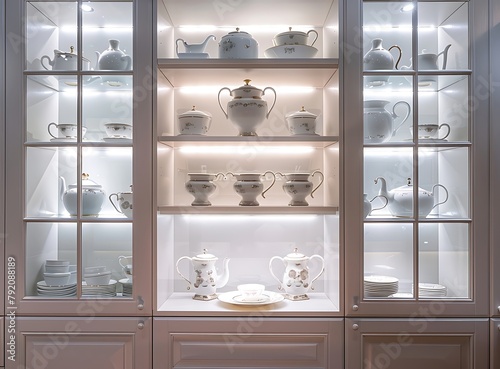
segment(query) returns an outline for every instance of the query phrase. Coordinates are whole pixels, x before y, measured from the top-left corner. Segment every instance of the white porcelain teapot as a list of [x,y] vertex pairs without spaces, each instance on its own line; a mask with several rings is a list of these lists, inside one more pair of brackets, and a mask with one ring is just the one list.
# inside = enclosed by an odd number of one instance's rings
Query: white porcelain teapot
[[[445,70],[447,66],[448,53],[449,49],[452,45],[448,44],[442,51],[436,54],[430,53],[425,49],[422,50],[422,53],[418,54],[418,66],[419,70],[438,70],[440,69],[437,63],[439,56],[443,55],[443,60],[441,70]],[[402,66],[400,70],[407,70],[412,69],[412,65],[408,66]]]
[[130,70],[132,65],[132,60],[130,56],[125,54],[122,50],[119,49],[119,40],[109,39],[109,48],[101,53],[96,50],[97,59],[97,63],[96,70]]
[[[245,84],[235,89],[231,90],[227,87],[223,87],[218,94],[218,101],[220,107],[227,119],[236,125],[241,136],[257,136],[256,128],[268,118],[276,102],[276,91],[271,87],[260,89],[248,84],[252,81],[249,79],[244,79]],[[221,94],[224,90],[228,90],[233,99],[227,103],[227,113],[222,106],[220,98]],[[267,90],[274,92],[274,100],[270,109],[268,110],[267,102],[262,98]]]
[[[392,215],[398,217],[413,217],[413,186],[411,182],[411,178],[407,178],[407,184],[399,187],[392,190],[388,191],[386,185],[386,180],[382,177],[378,177],[374,180],[376,185],[381,180],[381,187],[379,192],[379,196],[384,196],[388,201],[388,207]],[[428,191],[420,188],[417,189],[418,193],[418,199],[419,217],[427,217],[428,215],[435,207],[444,203],[448,200],[448,191],[442,184],[436,184],[432,187],[432,191]],[[446,195],[444,200],[437,203],[435,203],[435,189],[440,186],[445,192]]]
[[[363,117],[364,121],[364,143],[382,143],[391,139],[406,121],[410,115],[411,109],[410,105],[405,101],[400,101],[393,105],[392,112],[386,111],[385,106],[390,102],[383,100],[369,100],[364,102],[364,113]],[[400,116],[395,111],[397,106],[404,105],[407,111],[406,114],[396,127],[394,127],[394,120]]]
[[258,43],[249,33],[241,31],[238,27],[235,31],[229,32],[228,34],[222,37],[219,46],[219,58],[237,59],[244,58],[258,58]]
[[[74,52],[74,48],[72,45],[69,52],[66,52],[55,49],[54,52],[54,58],[50,60],[50,57],[46,55],[42,56],[40,60],[42,67],[47,70],[50,70],[44,63],[45,60],[51,66],[51,70],[61,70],[61,71],[76,70],[77,69],[78,57]],[[89,60],[81,56],[82,66],[82,70],[86,71],[90,70],[90,60]]]
[[207,44],[210,39],[216,40],[216,38],[214,35],[210,35],[206,37],[206,38],[202,43],[194,44],[189,44],[184,40],[180,38],[179,37],[176,41],[176,53],[178,57],[179,55],[179,42],[180,40],[185,49],[185,53],[193,54],[193,53],[197,54],[204,53]]
[[[363,56],[363,62],[364,70],[392,70],[397,69],[402,55],[402,51],[400,47],[396,45],[392,45],[388,50],[384,49],[382,45],[383,40],[379,38],[372,39],[372,48]],[[365,77],[366,82],[370,85],[376,86],[385,84],[389,80],[389,76],[369,76]],[[391,53],[392,49],[397,49],[399,53],[396,63]]]
[[[229,277],[228,264],[230,259],[225,258],[223,262],[223,269],[221,274],[217,274],[215,265],[218,259],[217,257],[211,254],[207,253],[208,249],[204,249],[202,254],[199,254],[194,257],[183,256],[177,260],[176,265],[177,272],[182,278],[188,282],[188,290],[192,288],[195,293],[192,299],[207,301],[217,298],[216,289],[223,287],[227,284]],[[191,262],[195,277],[194,282],[192,282],[182,274],[179,268],[179,263],[183,260],[189,260]]]
[[[301,253],[299,253],[296,247],[293,252],[287,255],[283,258],[279,256],[274,256],[270,259],[269,268],[271,274],[280,284],[279,289],[284,290],[286,294],[285,297],[291,300],[305,300],[309,299],[306,293],[311,289],[313,289],[312,285],[315,280],[319,278],[324,271],[324,259],[319,255],[313,255],[308,257]],[[321,265],[320,270],[315,277],[310,278],[308,264],[312,259],[318,259]],[[285,269],[282,278],[278,278],[273,271],[273,262],[276,260],[281,260],[285,267]]]
[[[105,197],[105,193],[102,188],[102,186],[89,179],[89,175],[85,173],[82,173],[82,181],[81,185],[82,193],[82,205],[81,214],[84,216],[97,216],[101,210]],[[60,180],[61,184],[60,189],[60,196],[67,211],[73,216],[77,215],[77,207],[78,197],[77,184],[73,184],[66,186],[65,180],[61,175]]]

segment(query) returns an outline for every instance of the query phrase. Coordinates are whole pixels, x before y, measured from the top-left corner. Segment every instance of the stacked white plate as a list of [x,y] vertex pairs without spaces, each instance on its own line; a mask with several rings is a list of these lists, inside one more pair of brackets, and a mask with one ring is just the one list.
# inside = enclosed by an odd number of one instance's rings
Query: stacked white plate
[[88,285],[84,280],[82,283],[82,296],[105,297],[111,297],[116,296],[116,287],[117,281],[112,279],[111,279],[107,285]]
[[388,297],[398,292],[399,285],[399,281],[397,278],[388,276],[371,275],[364,277],[364,285],[365,297]]
[[437,284],[431,283],[419,283],[419,297],[446,297],[447,295],[447,289],[445,286]]
[[68,297],[76,295],[76,284],[70,284],[58,286],[48,286],[45,281],[38,281],[37,284],[37,291],[38,295],[42,296],[63,297]]
[[124,296],[128,297],[132,296],[132,284],[133,283],[129,282],[128,278],[123,278],[125,279],[120,279],[119,281],[122,285],[123,291],[122,296]]

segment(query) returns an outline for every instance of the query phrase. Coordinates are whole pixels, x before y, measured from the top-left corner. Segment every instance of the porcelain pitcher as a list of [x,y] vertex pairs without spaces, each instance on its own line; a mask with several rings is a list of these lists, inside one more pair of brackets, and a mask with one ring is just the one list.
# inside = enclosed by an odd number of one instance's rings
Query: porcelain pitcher
[[[364,143],[382,143],[390,140],[393,136],[406,121],[410,115],[411,107],[406,101],[400,101],[393,105],[392,112],[386,111],[385,106],[390,102],[383,100],[369,100],[364,102]],[[394,129],[394,120],[400,116],[395,111],[397,106],[404,105],[407,110],[406,114],[398,125]]]

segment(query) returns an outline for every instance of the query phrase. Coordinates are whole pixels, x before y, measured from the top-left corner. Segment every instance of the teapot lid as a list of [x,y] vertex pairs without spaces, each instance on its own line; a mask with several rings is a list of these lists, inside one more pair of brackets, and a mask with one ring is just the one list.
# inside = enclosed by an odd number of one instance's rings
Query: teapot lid
[[199,254],[192,258],[195,259],[196,261],[213,260],[217,260],[218,258],[214,255],[206,252],[208,251],[207,249],[203,249],[203,254]]
[[303,254],[299,252],[298,253],[298,248],[294,248],[294,250],[293,252],[286,255],[284,259],[288,261],[297,261],[307,259],[307,257]]
[[239,87],[232,90],[232,92],[236,91],[245,90],[252,90],[259,91],[261,94],[262,92],[262,90],[254,86],[250,85],[251,80],[250,79],[246,79],[244,80],[245,84]]
[[[92,180],[89,179],[89,174],[85,173],[82,173],[82,188],[87,189],[100,189],[103,187]],[[72,189],[73,188],[77,188],[77,184],[71,184],[73,185],[69,185],[68,188]]]
[[192,109],[178,115],[180,117],[211,117],[211,114],[198,110],[195,109],[197,108],[193,105]]
[[249,33],[244,31],[240,31],[239,27],[237,27],[235,31],[232,31],[227,34],[230,35],[240,35],[240,36],[252,38],[252,37]]
[[305,110],[304,106],[302,106],[300,111],[297,111],[286,115],[287,118],[317,118],[317,115],[312,113]]

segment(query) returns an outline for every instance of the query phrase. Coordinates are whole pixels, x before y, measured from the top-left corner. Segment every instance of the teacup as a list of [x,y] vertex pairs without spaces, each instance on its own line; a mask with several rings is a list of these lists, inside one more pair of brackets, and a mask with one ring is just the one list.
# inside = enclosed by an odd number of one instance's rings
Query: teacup
[[[132,218],[133,214],[133,192],[120,192],[118,193],[113,193],[109,195],[109,200],[115,209],[115,210],[124,215],[128,218]],[[118,202],[118,207],[113,200],[113,197],[116,197],[116,201]]]
[[241,293],[242,299],[244,301],[252,302],[257,301],[258,301],[262,298],[262,294],[265,290],[265,286],[261,284],[243,284],[237,286],[238,291]]
[[128,139],[132,138],[132,127],[130,124],[120,123],[106,123],[105,125],[105,129],[106,133],[109,138],[126,138]]
[[[418,139],[438,139],[445,140],[449,135],[451,130],[448,124],[444,123],[440,125],[430,123],[432,124],[419,124],[417,128],[418,134]],[[439,132],[442,127],[445,127],[447,130],[446,134],[442,137],[439,137]],[[413,126],[410,127],[410,131],[413,135]]]
[[[78,125],[76,124],[68,124],[64,123],[58,124],[51,122],[48,126],[48,132],[50,136],[56,139],[64,138],[67,139],[76,139],[76,138],[78,134]],[[58,130],[56,135],[53,134],[51,128],[54,127]],[[84,136],[86,131],[86,127],[82,127],[82,135]]]

